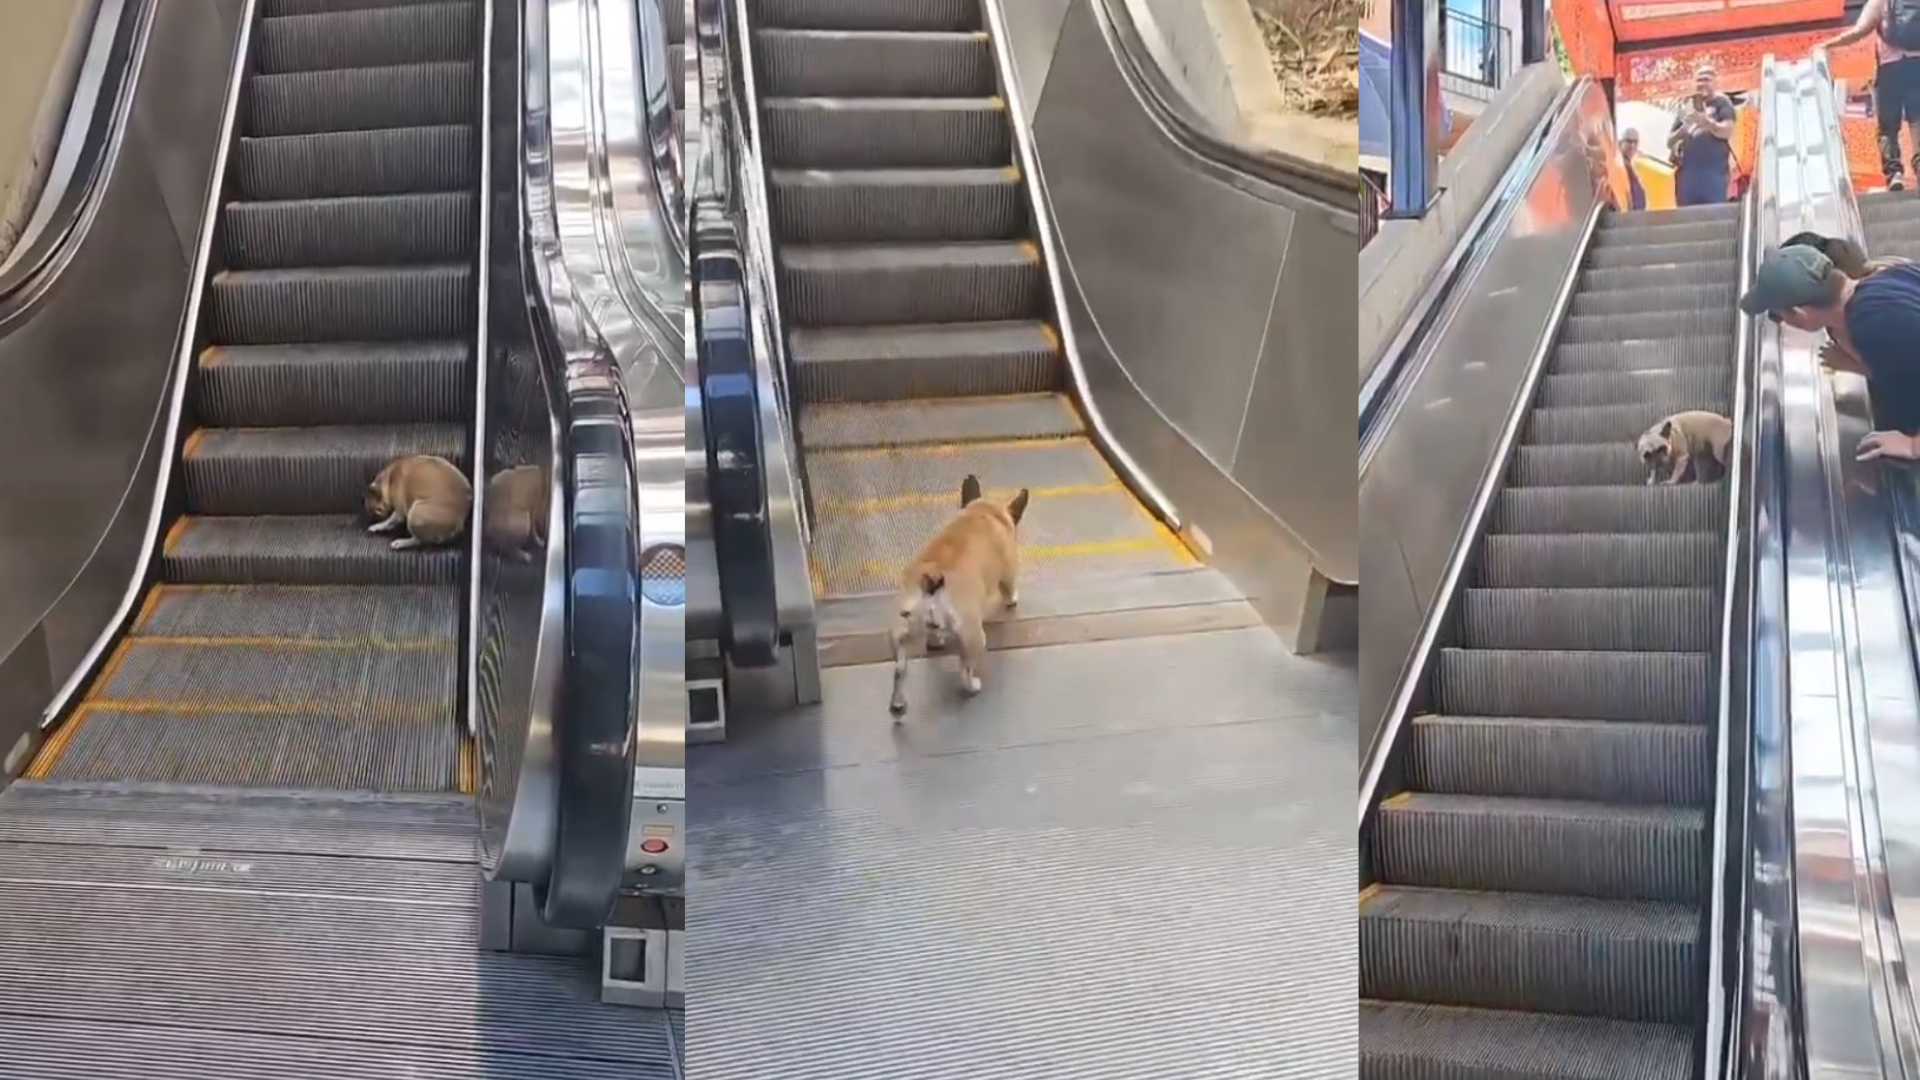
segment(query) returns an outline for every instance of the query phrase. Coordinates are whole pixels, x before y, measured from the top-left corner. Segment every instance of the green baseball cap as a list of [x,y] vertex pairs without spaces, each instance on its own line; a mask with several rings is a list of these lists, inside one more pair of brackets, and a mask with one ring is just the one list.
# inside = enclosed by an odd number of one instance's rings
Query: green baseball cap
[[1818,307],[1828,303],[1829,294],[1825,282],[1834,265],[1827,256],[1814,247],[1796,244],[1778,249],[1765,258],[1755,274],[1753,284],[1739,302],[1740,309],[1748,316],[1781,311],[1796,307]]

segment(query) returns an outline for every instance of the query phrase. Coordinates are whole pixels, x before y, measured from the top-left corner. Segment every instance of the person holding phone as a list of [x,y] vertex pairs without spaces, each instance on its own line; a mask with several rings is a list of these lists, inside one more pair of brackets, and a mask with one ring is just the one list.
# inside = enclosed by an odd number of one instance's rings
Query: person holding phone
[[1717,91],[1717,74],[1711,65],[1703,65],[1695,71],[1695,90],[1676,118],[1668,139],[1668,145],[1676,170],[1676,202],[1681,207],[1722,203],[1728,201],[1731,167],[1731,139],[1735,126],[1735,109],[1730,99]]

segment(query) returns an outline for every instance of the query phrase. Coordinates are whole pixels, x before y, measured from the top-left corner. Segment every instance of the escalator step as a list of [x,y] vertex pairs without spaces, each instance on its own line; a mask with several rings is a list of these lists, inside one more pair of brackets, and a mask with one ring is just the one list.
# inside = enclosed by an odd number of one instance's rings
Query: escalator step
[[1703,529],[1692,532],[1664,531],[1652,534],[1598,533],[1558,535],[1489,535],[1482,541],[1477,581],[1481,586],[1503,588],[1550,587],[1718,587],[1724,574],[1725,546],[1717,532]]
[[[926,507],[937,515],[928,530],[903,537],[903,559],[923,544],[939,518],[956,508],[960,480],[970,471],[981,478],[987,494],[1009,497],[1022,485],[1031,489],[1038,501],[1111,501],[1133,518],[1119,517],[1120,531],[1131,533],[1152,521],[1138,511],[1110,465],[1085,437],[908,445],[877,450],[819,451],[809,463],[809,490],[821,512],[812,545],[817,557],[824,550],[834,522],[849,518],[889,516],[898,511]],[[863,560],[879,553],[863,548],[834,554]],[[1107,510],[1095,508],[1075,517],[1106,516]],[[888,567],[888,577],[898,579],[899,564]],[[1052,506],[1040,516],[1063,517]],[[1032,541],[1023,528],[1023,543]]]
[[1649,1024],[1528,1012],[1490,1010],[1364,1000],[1359,1003],[1359,1075],[1367,1080],[1580,1080],[1688,1080],[1693,1074],[1693,1031],[1688,1024]]
[[1616,487],[1508,488],[1498,494],[1491,522],[1492,532],[1511,534],[1554,534],[1610,532],[1667,534],[1716,530],[1726,522],[1729,487],[1727,483]]
[[267,137],[448,125],[465,122],[473,116],[476,91],[474,63],[458,61],[393,67],[375,67],[254,76],[246,82],[248,136]]
[[684,43],[687,39],[687,9],[692,5],[676,0],[665,0],[662,5],[668,40],[676,44]]
[[1615,316],[1631,324],[1648,315],[1670,312],[1704,312],[1718,315],[1730,329],[1741,319],[1736,306],[1738,291],[1737,283],[1726,281],[1703,284],[1655,286],[1597,291],[1582,290],[1574,295],[1570,311],[1573,316],[1594,315]]
[[1734,308],[1730,302],[1727,308],[1690,311],[1661,311],[1626,317],[1612,314],[1570,315],[1564,320],[1560,341],[1561,346],[1597,342],[1619,345],[1653,339],[1703,336],[1723,337],[1734,331]]
[[756,33],[760,86],[764,96],[788,98],[859,97],[991,97],[997,90],[991,45],[985,32],[921,32],[763,29]]
[[363,713],[393,719],[445,720],[457,695],[458,665],[453,662],[459,639],[443,635],[377,644],[358,638],[297,638],[274,635],[260,638],[176,638],[146,636],[128,639],[103,671],[87,698],[95,708],[139,714],[192,716],[226,712]]
[[371,535],[363,518],[358,514],[324,516],[182,517],[170,532],[163,549],[162,576],[167,583],[182,584],[397,585],[454,584],[460,581],[465,542],[440,548],[392,551],[387,537]]
[[222,239],[227,268],[240,270],[270,268],[364,265],[455,261],[473,252],[477,225],[475,196],[469,190],[388,196],[231,203],[223,208]]
[[1722,238],[1695,242],[1651,245],[1635,244],[1595,245],[1587,255],[1587,268],[1594,269],[1670,266],[1695,263],[1715,263],[1738,259],[1738,240],[1727,237],[1725,229],[1714,234]]
[[1715,588],[1586,589],[1506,589],[1468,588],[1462,598],[1460,643],[1471,649],[1649,651],[1709,651],[1717,648],[1722,617]]
[[1730,375],[1735,345],[1733,329],[1730,325],[1716,334],[1655,340],[1638,339],[1615,343],[1560,344],[1553,352],[1550,370],[1555,374],[1581,374],[1611,372],[1635,372],[1651,370],[1679,370],[1694,367],[1712,367],[1729,371],[1728,386],[1732,383]]
[[1432,682],[1435,710],[1452,715],[1534,717],[1706,724],[1712,719],[1716,694],[1712,683],[1713,655],[1703,652],[1552,651],[1442,649]]
[[1606,406],[1648,403],[1668,404],[1675,401],[1709,401],[1727,398],[1732,393],[1731,364],[1618,372],[1552,374],[1544,378],[1535,407],[1549,408]]
[[243,139],[236,148],[235,183],[241,200],[272,200],[442,191],[473,187],[478,177],[474,128],[465,124]]
[[1361,997],[1690,1025],[1698,991],[1696,966],[1698,914],[1692,906],[1659,902],[1388,887],[1372,890],[1360,903]]
[[1594,443],[1620,441],[1632,444],[1644,431],[1663,418],[1678,411],[1705,410],[1729,416],[1732,386],[1725,386],[1717,395],[1695,397],[1675,397],[1663,401],[1571,408],[1537,408],[1528,417],[1525,437],[1530,444]]
[[782,289],[791,323],[804,327],[1019,320],[1042,312],[1045,275],[1038,247],[1028,241],[933,244],[891,244],[818,246],[786,245],[779,253]]
[[1517,447],[1509,485],[1516,487],[1615,485],[1644,484],[1648,473],[1634,445],[1617,440],[1609,443],[1540,445],[1524,445]]
[[465,0],[448,0],[444,2],[265,18],[256,26],[257,62],[262,74],[355,67],[369,67],[472,58],[477,48],[479,5]]
[[1059,341],[1049,325],[1037,322],[1007,322],[791,330],[790,341],[799,399],[805,403],[871,402],[941,397],[1000,395],[1053,391],[1059,387],[1063,375]]
[[1379,808],[1373,850],[1380,879],[1404,886],[1500,892],[1546,893],[1616,899],[1697,903],[1707,848],[1704,810],[1694,807],[1420,793],[1409,793],[1389,800]]
[[1003,100],[997,98],[770,98],[764,102],[765,150],[768,167],[834,169],[945,168],[994,168],[1011,164],[1011,129]]
[[[678,42],[670,41],[666,50],[668,90],[671,104],[677,115],[685,106],[687,49]],[[679,6],[674,4],[668,4],[669,9]]]
[[1614,267],[1585,270],[1579,280],[1579,289],[1583,292],[1605,292],[1629,289],[1665,288],[1681,288],[1708,283],[1734,282],[1738,279],[1738,262],[1734,258],[1712,262],[1638,268]]
[[820,171],[772,170],[769,176],[772,223],[782,242],[817,244],[869,241],[918,242],[1004,240],[1018,237],[1027,229],[1025,193],[1018,171],[1010,167],[993,169]]
[[1085,425],[1073,403],[1061,394],[1029,394],[986,398],[958,398],[856,405],[820,405],[802,411],[799,424],[801,441],[809,451],[839,450],[948,444],[1011,439],[1056,439],[1085,434]]
[[215,275],[208,292],[213,339],[222,344],[241,345],[337,341],[373,341],[460,337],[471,328],[475,297],[469,264],[445,264],[424,266],[314,268],[230,271]]
[[1411,729],[1409,772],[1414,788],[1429,792],[1492,796],[1581,799],[1599,802],[1699,805],[1708,799],[1714,774],[1712,731],[1708,726],[1633,721],[1443,716],[1416,717]]
[[372,644],[392,644],[432,638],[458,641],[462,615],[462,588],[447,586],[327,587],[295,586],[158,585],[149,593],[131,635],[182,638],[288,638],[301,640],[340,639],[362,640]]
[[1598,249],[1626,247],[1658,247],[1724,241],[1732,231],[1730,223],[1716,220],[1700,221],[1666,221],[1651,219],[1640,222],[1621,222],[1604,226],[1596,231],[1593,245]]
[[384,466],[398,457],[420,454],[439,455],[465,470],[467,462],[465,429],[459,425],[424,425],[235,429],[203,428],[191,435],[182,454],[188,513],[207,515],[258,515],[348,514],[362,511],[367,486]]
[[295,16],[330,12],[353,11],[437,4],[445,0],[261,0],[260,8],[263,17]]
[[201,353],[196,394],[197,415],[208,425],[222,427],[318,426],[327,424],[446,423],[465,421],[470,413],[471,347],[460,341],[413,342],[209,347]]
[[1711,220],[1723,222],[1730,227],[1740,218],[1740,208],[1738,203],[1714,203],[1695,206],[1620,212],[1609,210],[1605,219],[1611,224],[1660,223],[1665,222],[1684,223]]
[[979,0],[754,0],[752,9],[760,25],[799,28],[858,30],[959,31],[980,29]]

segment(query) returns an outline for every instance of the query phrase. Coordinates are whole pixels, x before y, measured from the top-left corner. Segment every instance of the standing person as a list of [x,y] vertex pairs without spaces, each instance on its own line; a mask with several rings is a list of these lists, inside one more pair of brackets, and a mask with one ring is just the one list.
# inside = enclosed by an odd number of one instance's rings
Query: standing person
[[1703,65],[1695,71],[1695,91],[1675,121],[1668,140],[1676,170],[1676,202],[1681,207],[1728,202],[1731,163],[1731,139],[1735,126],[1735,110],[1730,99],[1718,93],[1716,71],[1709,65]]
[[1920,3],[1915,0],[1867,0],[1854,26],[1822,43],[1815,52],[1842,47],[1871,35],[1875,35],[1877,68],[1874,82],[1873,99],[1883,174],[1890,190],[1905,189],[1899,127],[1904,119],[1914,140],[1913,168],[1920,175]]
[[1635,166],[1639,143],[1639,135],[1636,129],[1630,127],[1622,130],[1619,139],[1619,148],[1626,167],[1630,190],[1630,209],[1635,211],[1646,210],[1646,195]]

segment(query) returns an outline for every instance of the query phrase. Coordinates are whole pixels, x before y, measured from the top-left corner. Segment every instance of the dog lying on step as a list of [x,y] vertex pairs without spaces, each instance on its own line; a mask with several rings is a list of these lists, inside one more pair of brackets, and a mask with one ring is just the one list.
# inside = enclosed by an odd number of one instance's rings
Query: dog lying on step
[[950,635],[959,641],[962,685],[968,695],[980,692],[987,650],[984,623],[993,614],[1017,605],[1018,542],[1016,529],[1028,505],[1029,493],[1025,488],[1006,504],[983,498],[979,479],[969,474],[961,485],[961,510],[928,541],[905,570],[890,636],[893,670],[890,710],[896,720],[906,712],[905,682],[910,648],[923,644],[928,634]]
[[472,487],[463,473],[453,464],[437,456],[422,455],[399,458],[385,466],[368,487],[365,498],[365,513],[372,523],[367,531],[379,535],[405,528],[406,536],[393,540],[389,546],[395,550],[450,543],[462,535],[472,504]]

